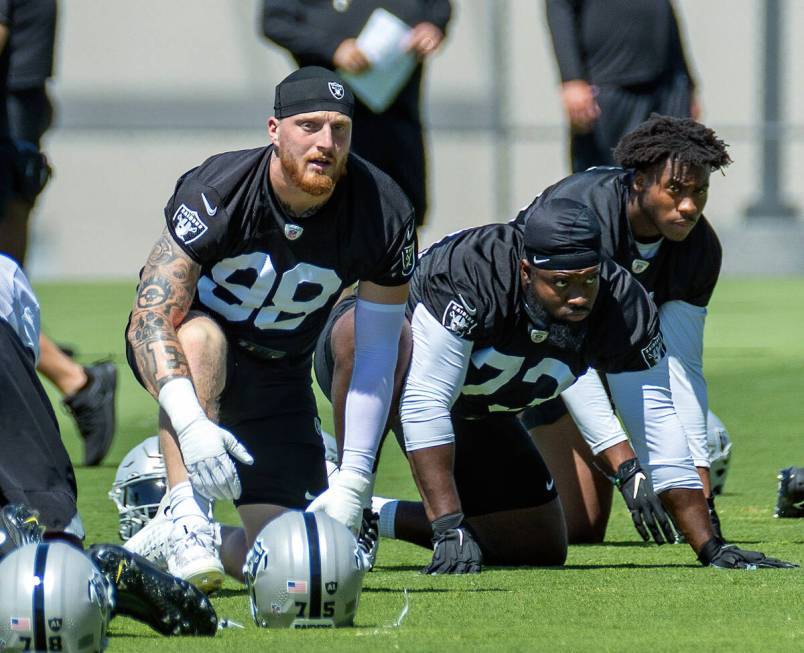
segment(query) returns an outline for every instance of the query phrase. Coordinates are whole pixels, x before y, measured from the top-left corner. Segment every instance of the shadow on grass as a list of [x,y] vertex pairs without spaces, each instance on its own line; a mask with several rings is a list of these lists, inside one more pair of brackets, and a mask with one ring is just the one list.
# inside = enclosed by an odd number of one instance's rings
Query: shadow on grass
[[[510,592],[510,589],[494,588],[463,588],[459,587],[454,589],[448,588],[405,588],[408,594],[426,593],[476,593],[499,592]],[[369,587],[363,587],[362,593],[384,593],[399,594],[403,592],[403,588]]]
[[225,598],[237,596],[247,596],[248,592],[247,588],[243,587],[238,589],[228,588],[224,588],[217,591],[213,596],[213,598]]
[[514,569],[541,569],[549,571],[582,570],[624,569],[693,569],[701,569],[701,564],[685,563],[651,564],[621,563],[618,564],[572,564],[561,567],[509,567],[504,569],[516,570]]

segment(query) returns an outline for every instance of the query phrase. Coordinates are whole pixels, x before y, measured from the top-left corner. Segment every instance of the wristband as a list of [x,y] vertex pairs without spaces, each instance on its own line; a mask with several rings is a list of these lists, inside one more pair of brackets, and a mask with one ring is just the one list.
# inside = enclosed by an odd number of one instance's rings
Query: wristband
[[719,552],[723,546],[724,542],[717,537],[713,537],[706,542],[700,550],[697,555],[699,562],[704,566],[708,566]]
[[464,514],[461,512],[456,512],[439,517],[431,522],[431,526],[433,533],[436,538],[440,537],[444,533],[449,530],[457,528],[461,525],[464,519]]
[[188,377],[179,377],[170,380],[161,388],[158,398],[160,407],[166,412],[176,433],[180,434],[192,423],[200,418],[207,418],[199,402],[192,383]]

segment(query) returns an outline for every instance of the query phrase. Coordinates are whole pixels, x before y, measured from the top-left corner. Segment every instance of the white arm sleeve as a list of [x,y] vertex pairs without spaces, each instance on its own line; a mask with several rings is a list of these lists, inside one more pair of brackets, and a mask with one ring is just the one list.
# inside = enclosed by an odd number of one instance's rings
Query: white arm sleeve
[[625,427],[631,438],[632,445],[641,463],[649,468],[656,493],[674,488],[702,489],[702,483],[693,463],[685,432],[675,411],[670,388],[668,357],[664,357],[656,366],[647,370],[606,375],[615,404]]
[[587,372],[578,378],[574,384],[562,392],[561,396],[569,412],[576,424],[582,436],[590,447],[594,455],[616,444],[628,440],[627,436],[615,415],[603,384],[596,370],[590,368]]
[[405,304],[381,304],[357,298],[355,312],[355,348],[353,372],[345,403],[345,421],[344,450],[341,468],[354,470],[365,475],[371,475],[381,435],[385,428],[393,390],[394,373],[397,361],[399,340],[405,313]]
[[407,452],[454,442],[454,434],[450,414],[450,408],[458,396],[463,385],[470,360],[472,345],[471,341],[464,340],[449,332],[429,313],[423,305],[419,304],[414,311],[411,323],[413,338],[413,352],[411,365],[402,394],[400,412]]
[[707,309],[679,301],[671,301],[662,305],[659,310],[661,328],[669,359],[671,390],[676,411],[687,435],[688,443],[696,467],[709,467],[710,463],[707,444],[707,421],[708,403],[706,382],[703,373],[703,333]]
[[16,333],[24,346],[33,352],[34,360],[38,362],[39,354],[40,310],[38,302],[25,274],[13,260],[0,254],[0,318],[6,321]]

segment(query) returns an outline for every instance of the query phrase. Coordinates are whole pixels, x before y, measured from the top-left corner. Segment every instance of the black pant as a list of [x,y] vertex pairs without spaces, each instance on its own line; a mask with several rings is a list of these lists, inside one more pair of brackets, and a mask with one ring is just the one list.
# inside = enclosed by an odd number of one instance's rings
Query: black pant
[[392,115],[388,113],[376,114],[357,101],[355,108],[351,149],[390,176],[402,189],[412,204],[415,211],[416,226],[421,226],[425,220],[427,208],[426,179],[426,165],[422,129],[420,123]]
[[614,165],[613,152],[621,137],[648,119],[652,112],[677,117],[689,117],[690,111],[691,93],[688,78],[684,75],[678,75],[670,79],[651,84],[634,87],[600,86],[598,90],[597,102],[602,112],[591,132],[584,134],[573,134],[571,138],[571,154],[572,172],[579,172],[594,166]]

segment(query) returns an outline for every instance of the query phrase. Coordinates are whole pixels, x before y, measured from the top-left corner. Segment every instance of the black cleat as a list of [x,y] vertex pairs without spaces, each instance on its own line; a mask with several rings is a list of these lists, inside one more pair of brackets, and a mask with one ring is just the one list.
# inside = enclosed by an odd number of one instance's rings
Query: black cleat
[[379,546],[379,514],[368,508],[364,509],[361,527],[357,540],[359,549],[363,555],[367,570],[372,571],[376,562],[377,553]]
[[800,467],[789,467],[779,471],[777,478],[779,482],[777,500],[774,516],[778,518],[804,518],[804,468]]
[[41,541],[44,528],[38,521],[39,513],[23,504],[10,504],[3,507],[0,511],[0,559],[15,549],[30,543],[37,543]]
[[91,547],[87,553],[99,569],[116,588],[115,614],[128,616],[144,623],[163,635],[193,635],[214,636],[218,628],[218,618],[212,604],[203,592],[188,582],[160,570],[144,558],[118,545],[100,544]]
[[85,446],[84,465],[89,466],[97,466],[106,455],[111,445],[115,429],[115,397],[117,381],[117,374],[115,364],[107,361],[97,363],[85,368],[88,379],[87,384],[79,391],[63,400],[64,405],[74,417]]

